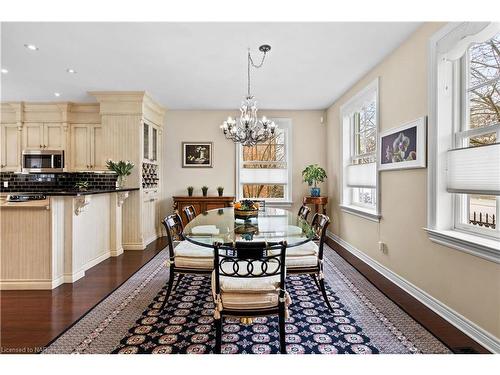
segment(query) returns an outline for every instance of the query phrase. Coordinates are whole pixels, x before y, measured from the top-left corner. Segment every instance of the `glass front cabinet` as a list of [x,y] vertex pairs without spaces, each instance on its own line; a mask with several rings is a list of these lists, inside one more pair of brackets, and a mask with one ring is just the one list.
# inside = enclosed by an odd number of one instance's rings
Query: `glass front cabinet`
[[159,129],[156,125],[149,123],[143,122],[143,158],[144,162],[151,163],[157,163],[159,155]]

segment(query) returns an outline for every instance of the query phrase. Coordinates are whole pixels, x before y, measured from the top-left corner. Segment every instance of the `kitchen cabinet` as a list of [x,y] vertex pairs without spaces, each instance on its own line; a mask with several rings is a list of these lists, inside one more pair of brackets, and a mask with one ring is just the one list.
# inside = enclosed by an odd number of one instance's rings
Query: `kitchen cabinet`
[[20,127],[16,124],[2,124],[0,138],[1,138],[0,151],[1,152],[0,159],[0,171],[21,171],[21,136]]
[[160,222],[160,212],[158,191],[156,188],[155,190],[143,191],[142,224],[142,230],[144,241],[146,245],[153,241],[161,235]]
[[104,151],[102,145],[102,127],[94,124],[71,124],[71,169],[74,171],[83,171],[106,170]]
[[144,162],[155,163],[158,161],[159,139],[159,128],[155,125],[151,123],[144,122],[143,127],[143,158]]
[[23,128],[24,149],[38,149],[61,150],[65,149],[65,132],[61,123],[26,123]]

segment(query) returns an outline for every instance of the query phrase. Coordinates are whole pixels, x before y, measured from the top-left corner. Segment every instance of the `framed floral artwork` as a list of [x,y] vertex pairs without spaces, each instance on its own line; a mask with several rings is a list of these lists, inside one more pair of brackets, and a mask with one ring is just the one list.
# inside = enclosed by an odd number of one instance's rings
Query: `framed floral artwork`
[[390,129],[379,134],[379,146],[378,171],[388,170],[403,169],[426,168],[426,117],[422,117],[396,128]]
[[209,168],[213,167],[213,142],[182,142],[182,168]]

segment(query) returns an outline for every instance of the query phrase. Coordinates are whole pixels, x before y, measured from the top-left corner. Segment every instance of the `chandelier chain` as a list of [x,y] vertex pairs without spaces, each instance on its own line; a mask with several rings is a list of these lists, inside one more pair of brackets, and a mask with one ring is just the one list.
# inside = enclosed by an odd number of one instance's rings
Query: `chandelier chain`
[[260,63],[259,64],[255,64],[251,56],[250,49],[248,49],[248,53],[247,74],[247,85],[248,89],[247,96],[251,98],[251,67],[253,67],[257,69],[262,67],[264,63],[264,62],[267,52],[263,52],[262,58]]

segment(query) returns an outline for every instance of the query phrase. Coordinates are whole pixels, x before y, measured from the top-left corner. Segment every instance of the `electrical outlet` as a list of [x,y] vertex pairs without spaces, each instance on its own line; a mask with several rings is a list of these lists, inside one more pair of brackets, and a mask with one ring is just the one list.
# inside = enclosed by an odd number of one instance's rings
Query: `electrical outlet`
[[381,241],[378,242],[379,249],[382,253],[387,254],[388,250],[387,251],[387,247],[385,243]]
[[8,181],[4,181],[3,183],[3,187],[6,188],[8,187]]

